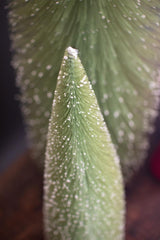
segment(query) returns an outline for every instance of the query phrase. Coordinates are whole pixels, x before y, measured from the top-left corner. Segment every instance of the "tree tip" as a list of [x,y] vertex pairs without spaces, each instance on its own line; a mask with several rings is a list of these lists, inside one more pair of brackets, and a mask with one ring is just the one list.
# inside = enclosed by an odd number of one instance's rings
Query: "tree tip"
[[75,58],[75,60],[78,56],[78,50],[73,48],[69,46],[66,50],[67,52],[70,56]]

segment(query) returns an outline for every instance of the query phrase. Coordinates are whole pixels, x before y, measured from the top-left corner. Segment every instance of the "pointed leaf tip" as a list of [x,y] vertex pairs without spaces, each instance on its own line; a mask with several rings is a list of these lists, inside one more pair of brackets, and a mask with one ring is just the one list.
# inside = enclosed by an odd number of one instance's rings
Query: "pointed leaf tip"
[[78,57],[78,50],[71,47],[68,47],[66,50],[70,56],[74,56],[72,57],[76,58]]
[[79,240],[84,239],[89,240],[95,240],[101,238],[101,240],[122,240],[124,233],[124,201],[122,179],[118,159],[110,138],[109,134],[98,106],[96,98],[79,58],[77,50],[70,47],[66,49],[59,74],[51,117],[49,127],[45,164],[45,198],[44,205],[45,227],[46,234],[49,240],[56,239],[73,239]]

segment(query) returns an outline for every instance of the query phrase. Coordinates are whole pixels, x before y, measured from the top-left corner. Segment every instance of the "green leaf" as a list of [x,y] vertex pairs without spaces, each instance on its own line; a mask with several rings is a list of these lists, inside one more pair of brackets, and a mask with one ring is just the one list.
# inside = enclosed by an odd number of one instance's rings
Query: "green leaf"
[[18,83],[21,87],[22,95],[23,110],[29,127],[30,137],[37,151],[38,160],[43,159],[48,125],[48,121],[50,114],[53,97],[53,91],[56,86],[57,77],[64,52],[67,46],[71,45],[79,50],[81,59],[90,81],[92,84],[102,112],[121,161],[123,172],[126,178],[131,175],[131,169],[137,169],[141,163],[148,148],[146,134],[151,133],[154,129],[152,123],[157,113],[157,107],[159,100],[160,85],[158,80],[160,65],[160,7],[159,0],[146,1],[132,0],[97,0],[99,1],[85,0],[81,1],[75,0],[54,1],[48,0],[31,1],[17,0],[10,0],[10,12],[9,16],[12,29],[13,46],[16,52],[14,60],[14,65],[18,73]]
[[45,226],[46,233],[49,240],[55,239],[94,240],[98,239],[117,240],[122,240],[124,233],[124,202],[122,180],[119,163],[118,159],[102,116],[94,93],[75,49],[68,47],[65,53],[58,78],[49,126],[48,140],[46,153],[45,168],[45,202],[44,206]]

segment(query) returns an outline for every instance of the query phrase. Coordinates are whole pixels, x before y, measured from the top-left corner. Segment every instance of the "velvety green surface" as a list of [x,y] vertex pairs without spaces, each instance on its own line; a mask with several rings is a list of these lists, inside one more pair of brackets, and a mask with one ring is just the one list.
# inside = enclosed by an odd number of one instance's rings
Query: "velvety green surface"
[[116,153],[112,144],[111,139],[98,106],[96,98],[75,49],[69,47],[65,52],[60,72],[58,78],[49,126],[45,165],[45,201],[44,205],[45,227],[46,234],[49,240],[55,239],[59,240],[63,239],[68,240],[99,240],[122,240],[124,233],[124,201],[122,179],[119,163]]
[[49,0],[27,1],[21,0],[16,1],[10,0],[10,12],[9,16],[12,34],[13,43],[13,47],[15,51],[14,64],[18,74],[17,81],[21,88],[22,93],[21,100],[23,104],[23,111],[29,127],[29,134],[34,146],[34,152],[38,159],[38,161],[43,160],[48,124],[54,92],[62,58],[66,47],[71,46],[79,49],[81,59],[90,81],[95,91],[97,99],[114,143],[120,156],[123,172],[126,178],[129,176],[133,169],[137,169],[145,155],[146,149],[148,149],[148,143],[146,139],[146,134],[153,132],[153,127],[150,123],[156,116],[159,92],[160,38],[160,4],[158,0],[146,0],[142,1],[138,0],[100,0],[96,1],[88,0],[64,0],[59,1]]

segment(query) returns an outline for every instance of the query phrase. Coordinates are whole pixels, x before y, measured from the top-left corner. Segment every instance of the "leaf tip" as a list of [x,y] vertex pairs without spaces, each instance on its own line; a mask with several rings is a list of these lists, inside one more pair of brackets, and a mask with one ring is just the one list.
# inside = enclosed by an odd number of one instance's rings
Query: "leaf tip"
[[78,50],[73,48],[69,46],[66,50],[66,51],[69,55],[69,56],[74,58],[77,59],[78,55]]

